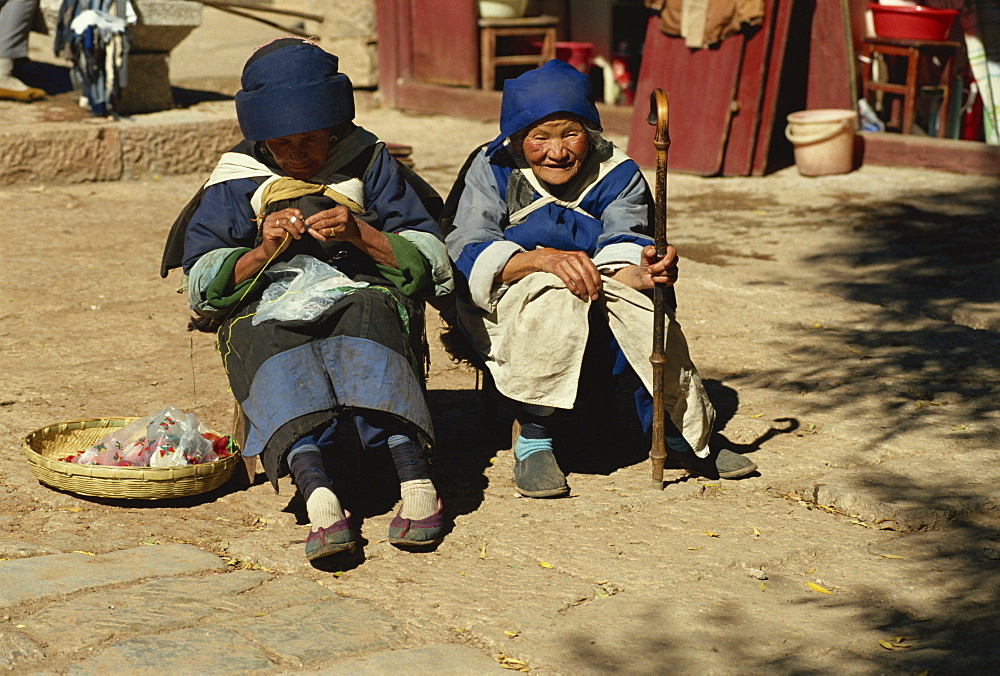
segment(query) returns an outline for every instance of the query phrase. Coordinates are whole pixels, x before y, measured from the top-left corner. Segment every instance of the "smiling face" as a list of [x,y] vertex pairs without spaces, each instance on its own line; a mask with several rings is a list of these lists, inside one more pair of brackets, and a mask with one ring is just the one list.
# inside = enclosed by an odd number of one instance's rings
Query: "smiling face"
[[296,179],[305,180],[311,178],[323,165],[327,158],[331,133],[331,129],[323,129],[266,140],[265,144],[273,156],[277,165],[289,176]]
[[590,144],[589,136],[581,123],[575,119],[559,115],[544,118],[531,127],[524,138],[522,146],[524,156],[536,177],[549,185],[558,186],[565,185],[578,173],[589,150]]

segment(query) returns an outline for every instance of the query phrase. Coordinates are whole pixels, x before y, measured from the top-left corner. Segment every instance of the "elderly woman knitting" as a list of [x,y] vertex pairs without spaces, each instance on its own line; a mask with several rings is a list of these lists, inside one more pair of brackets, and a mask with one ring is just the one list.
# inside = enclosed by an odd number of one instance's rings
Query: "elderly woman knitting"
[[[514,479],[518,492],[527,497],[560,497],[570,491],[553,453],[551,416],[559,409],[573,409],[583,387],[608,388],[615,378],[632,373],[641,383],[633,394],[638,416],[648,436],[652,421],[652,369],[650,364],[652,304],[645,292],[657,283],[672,284],[677,280],[677,256],[673,246],[659,259],[650,235],[653,199],[638,166],[603,136],[588,78],[564,62],[554,60],[504,84],[499,136],[471,159],[447,244],[450,254],[465,284],[458,302],[458,324],[488,368],[500,393],[517,404],[520,433],[515,444]],[[666,403],[668,446],[690,470],[712,477],[737,478],[753,473],[757,465],[730,450],[710,451],[708,443],[715,415],[687,349],[686,342],[671,311],[667,328]]]
[[[288,470],[305,501],[312,528],[305,545],[306,558],[313,559],[356,548],[359,529],[334,492],[327,461],[344,434],[336,434],[338,426],[354,426],[365,451],[389,450],[401,482],[402,505],[389,527],[388,540],[396,545],[427,546],[441,538],[442,506],[431,479],[427,451],[434,436],[421,382],[422,330],[413,319],[423,317],[412,296],[444,294],[452,289],[450,266],[438,226],[377,137],[352,122],[355,115],[352,84],[338,69],[338,59],[309,41],[284,37],[257,50],[246,63],[235,105],[245,141],[223,156],[199,196],[186,211],[183,266],[189,281],[189,301],[198,314],[221,321],[218,344],[231,387],[249,424],[244,456],[260,454],[265,471],[277,488],[277,477]],[[292,289],[306,269],[322,271],[323,284]],[[315,292],[320,299],[302,304],[300,294]]]

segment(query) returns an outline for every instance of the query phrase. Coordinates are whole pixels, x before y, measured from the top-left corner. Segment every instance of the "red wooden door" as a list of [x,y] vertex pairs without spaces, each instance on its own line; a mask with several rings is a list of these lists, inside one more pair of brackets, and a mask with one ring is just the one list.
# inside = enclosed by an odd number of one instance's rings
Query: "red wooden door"
[[723,40],[718,48],[693,50],[686,47],[684,39],[664,35],[659,28],[659,18],[655,15],[649,19],[636,93],[627,153],[642,166],[656,166],[652,127],[645,121],[649,111],[649,98],[653,88],[663,88],[668,95],[670,107],[670,136],[669,165],[671,170],[708,176],[719,174],[721,169],[732,116],[735,110],[736,91],[743,55],[744,39],[740,34]]
[[476,0],[410,0],[409,6],[412,47],[412,76],[415,81],[456,86],[477,87],[479,77],[478,12]]

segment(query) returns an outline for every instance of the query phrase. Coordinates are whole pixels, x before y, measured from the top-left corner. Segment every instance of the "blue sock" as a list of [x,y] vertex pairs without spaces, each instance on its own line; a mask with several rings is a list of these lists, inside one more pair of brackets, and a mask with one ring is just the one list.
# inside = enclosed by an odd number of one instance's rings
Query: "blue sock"
[[517,460],[523,461],[532,454],[539,451],[546,450],[551,452],[553,447],[551,438],[537,439],[529,439],[519,435],[515,443],[514,453]]

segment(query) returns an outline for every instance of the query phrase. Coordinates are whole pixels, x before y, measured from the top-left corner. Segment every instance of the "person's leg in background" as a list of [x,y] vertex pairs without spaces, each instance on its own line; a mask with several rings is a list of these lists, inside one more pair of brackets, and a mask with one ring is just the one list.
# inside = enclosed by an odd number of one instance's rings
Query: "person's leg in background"
[[28,39],[33,17],[38,5],[38,0],[0,0],[0,99],[28,102],[44,98],[46,94],[43,90],[28,86],[13,75],[14,62],[28,56]]

